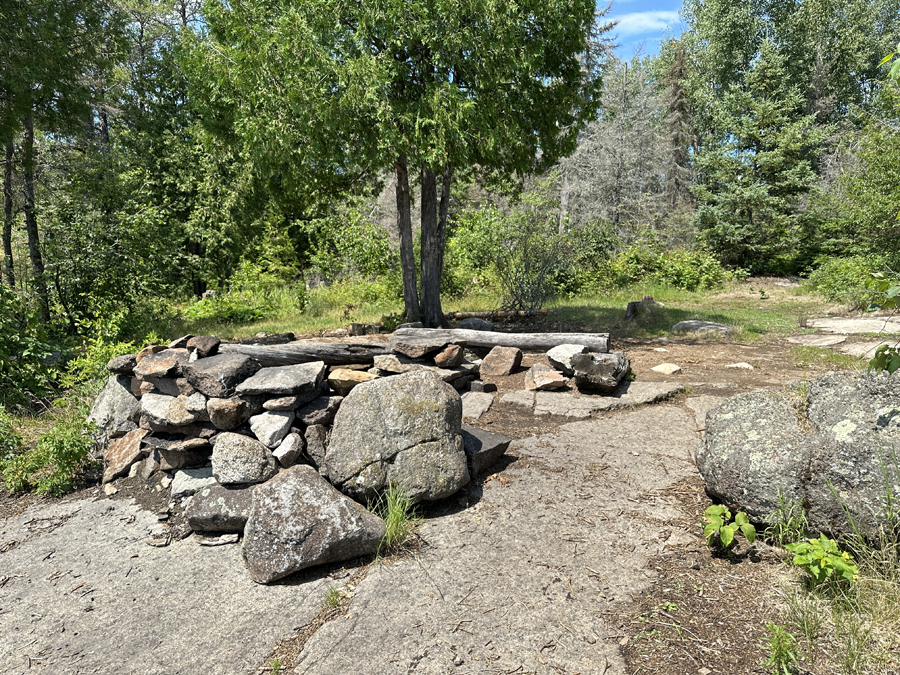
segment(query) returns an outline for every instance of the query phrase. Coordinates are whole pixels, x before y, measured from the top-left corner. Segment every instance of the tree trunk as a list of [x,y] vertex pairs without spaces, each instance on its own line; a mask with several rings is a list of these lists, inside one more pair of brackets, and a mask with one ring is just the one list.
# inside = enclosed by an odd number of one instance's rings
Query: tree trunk
[[397,329],[387,345],[406,339],[446,340],[448,344],[458,340],[464,340],[469,347],[478,347],[490,349],[496,346],[513,347],[533,353],[545,352],[554,347],[566,344],[584,345],[591,351],[605,353],[609,352],[609,333],[510,333],[460,329],[442,330],[410,328]]
[[560,235],[564,234],[568,215],[569,191],[568,169],[563,169],[561,178],[560,197],[560,210],[558,228],[558,232]]
[[2,235],[3,253],[3,279],[10,288],[14,288],[15,284],[11,241],[13,217],[12,176],[14,147],[13,140],[9,139],[6,148],[4,174],[4,217]]
[[28,243],[29,254],[32,267],[35,291],[38,297],[42,320],[46,322],[50,320],[48,291],[44,273],[44,265],[40,249],[40,243],[35,210],[34,173],[35,161],[33,115],[29,113],[25,120],[23,140],[23,170],[25,203],[24,205],[26,230]]
[[407,158],[405,154],[401,154],[395,163],[395,169],[397,181],[396,188],[396,199],[398,215],[398,227],[400,238],[400,251],[404,293],[404,301],[406,317],[410,321],[419,321],[420,310],[418,298],[415,262],[412,235],[410,194],[408,174]]
[[224,343],[219,346],[219,353],[240,354],[253,358],[264,367],[279,366],[321,361],[330,366],[354,364],[372,364],[375,356],[386,355],[391,353],[384,343],[323,343],[308,341],[299,341],[287,344],[267,346],[263,345],[245,345]]

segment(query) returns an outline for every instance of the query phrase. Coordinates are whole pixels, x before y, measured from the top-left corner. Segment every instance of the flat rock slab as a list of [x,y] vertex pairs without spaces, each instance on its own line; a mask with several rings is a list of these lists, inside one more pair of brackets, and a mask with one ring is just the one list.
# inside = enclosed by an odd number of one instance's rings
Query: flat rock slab
[[440,352],[450,345],[466,346],[466,341],[460,338],[456,338],[442,334],[431,336],[392,336],[389,340],[388,345],[392,352],[404,355],[411,358],[417,359]]
[[478,419],[490,409],[494,401],[494,394],[483,392],[469,392],[462,395],[462,416],[471,418]]
[[847,335],[816,335],[812,334],[808,335],[792,336],[787,338],[787,341],[793,344],[797,344],[802,346],[819,347],[827,347],[836,345],[842,343],[847,339]]
[[[577,396],[568,393],[546,392],[535,392],[534,397],[534,413],[538,415],[553,415],[577,418],[589,418],[593,412],[618,410],[659,401],[684,390],[684,385],[675,383],[657,382],[626,382],[618,388],[612,396]],[[517,405],[526,405],[526,397],[507,394],[500,401],[510,403],[515,401]],[[532,394],[532,392],[512,392],[516,394]]]
[[867,318],[863,319],[843,318],[829,318],[811,319],[807,321],[807,327],[814,328],[830,333],[836,333],[845,335],[863,333],[900,333],[900,319],[893,317],[885,317],[881,318]]
[[883,345],[894,346],[898,344],[898,340],[880,341],[871,341],[843,344],[835,349],[842,353],[860,358],[873,358],[878,347]]
[[698,443],[691,415],[678,407],[658,407],[623,413],[611,425],[607,419],[564,424],[556,433],[513,442],[506,454],[516,458],[503,472],[504,481],[487,481],[467,506],[424,521],[419,533],[428,544],[414,557],[372,567],[355,591],[346,614],[322,626],[305,644],[295,673],[306,675],[409,673],[448,674],[455,673],[568,673],[630,675],[619,653],[615,614],[657,579],[645,565],[669,546],[696,540],[696,533],[681,528],[682,513],[673,497],[661,491],[696,472],[690,458]]
[[708,333],[725,335],[729,335],[733,333],[733,329],[723,324],[712,322],[696,320],[680,321],[674,325],[671,330],[674,333]]
[[237,546],[201,547],[188,538],[160,549],[144,543],[162,529],[155,516],[126,501],[87,499],[28,509],[25,513],[0,521],[0,542],[16,541],[20,544],[2,554],[2,574],[10,578],[0,589],[0,673],[41,672],[56,675],[95,673],[103,675],[227,675],[256,672],[278,640],[311,619],[321,606],[331,580],[322,575],[282,585],[261,587],[248,577]]

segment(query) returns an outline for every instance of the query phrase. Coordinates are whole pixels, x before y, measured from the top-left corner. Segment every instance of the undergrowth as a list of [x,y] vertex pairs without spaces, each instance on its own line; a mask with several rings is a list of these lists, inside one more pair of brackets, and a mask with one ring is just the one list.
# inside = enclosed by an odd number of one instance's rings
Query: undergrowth
[[405,549],[420,521],[414,512],[412,500],[406,491],[400,486],[391,484],[370,509],[385,521],[386,531],[379,544],[377,555],[380,557],[400,553]]

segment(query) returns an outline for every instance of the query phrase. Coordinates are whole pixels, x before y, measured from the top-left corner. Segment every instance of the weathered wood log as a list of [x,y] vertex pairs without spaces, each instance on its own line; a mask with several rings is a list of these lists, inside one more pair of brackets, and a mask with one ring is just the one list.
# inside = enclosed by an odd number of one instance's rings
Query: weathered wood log
[[458,340],[465,340],[468,346],[473,347],[492,348],[496,346],[515,347],[524,351],[541,352],[563,344],[574,344],[583,345],[596,352],[605,353],[609,352],[609,333],[508,333],[459,329],[442,330],[432,329],[407,328],[397,330],[394,335],[403,338],[412,337],[444,339],[449,343]]
[[385,344],[360,342],[350,343],[325,343],[309,341],[303,341],[286,344],[269,346],[259,345],[245,345],[224,343],[219,346],[219,353],[235,353],[245,355],[257,360],[263,367],[291,365],[322,360],[326,365],[342,365],[366,363],[372,363],[375,355],[390,354],[389,350]]
[[515,317],[540,316],[546,316],[549,310],[543,309],[532,313],[524,311],[499,311],[457,312],[444,313],[446,319],[460,320],[468,318],[474,318],[491,319],[496,318],[501,319]]

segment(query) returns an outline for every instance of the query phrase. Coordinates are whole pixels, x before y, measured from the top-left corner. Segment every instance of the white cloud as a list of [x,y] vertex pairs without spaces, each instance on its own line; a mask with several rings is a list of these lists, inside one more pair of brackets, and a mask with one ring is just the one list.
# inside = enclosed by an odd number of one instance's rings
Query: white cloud
[[619,23],[614,30],[621,37],[642,35],[650,33],[660,33],[680,20],[678,11],[647,11],[630,13],[615,17],[609,17],[613,19],[618,19]]

